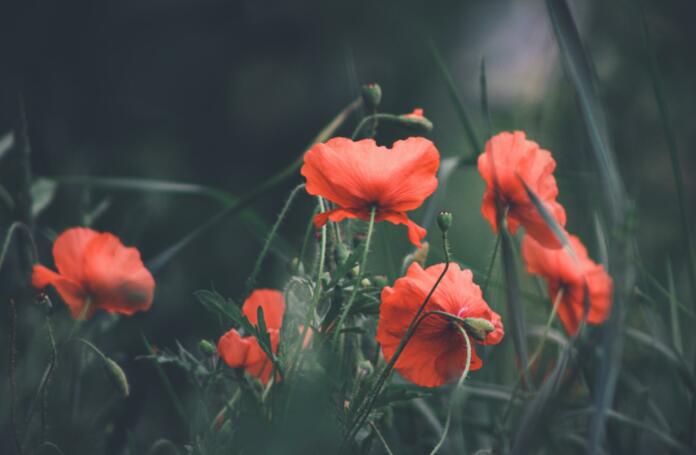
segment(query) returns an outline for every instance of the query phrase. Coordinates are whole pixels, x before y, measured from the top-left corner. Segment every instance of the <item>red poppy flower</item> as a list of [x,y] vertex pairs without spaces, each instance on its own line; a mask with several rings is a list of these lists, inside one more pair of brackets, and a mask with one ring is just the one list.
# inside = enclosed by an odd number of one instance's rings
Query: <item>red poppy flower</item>
[[[237,330],[233,329],[223,335],[218,342],[218,352],[227,365],[233,368],[243,368],[252,376],[259,378],[264,384],[269,381],[273,368],[271,361],[260,346],[255,336],[242,337]],[[263,308],[264,318],[270,338],[272,351],[276,354],[278,347],[283,317],[285,309],[285,302],[282,292],[268,289],[260,289],[254,291],[245,301],[242,308],[243,313],[252,325],[258,325],[258,307]]]
[[522,181],[541,199],[548,211],[562,227],[566,221],[565,209],[556,201],[558,190],[553,174],[556,164],[549,151],[540,148],[537,143],[526,139],[524,132],[516,131],[514,133],[503,132],[493,137],[487,142],[485,150],[478,158],[478,169],[487,186],[484,196],[481,210],[484,218],[488,220],[494,231],[498,232],[496,205],[496,192],[502,208],[507,209],[507,221],[510,232],[514,234],[521,224],[525,229],[526,233],[549,248],[559,248],[561,245],[528,196]]
[[555,249],[546,248],[530,236],[525,236],[522,243],[522,253],[527,265],[528,272],[543,276],[547,282],[549,295],[552,300],[556,298],[559,291],[563,292],[558,309],[558,314],[567,332],[571,335],[576,335],[584,313],[585,288],[589,289],[589,311],[587,317],[587,322],[593,324],[599,324],[605,321],[610,313],[612,290],[612,280],[601,265],[597,264],[590,259],[585,248],[579,239],[572,235],[568,235],[574,258],[565,248]]
[[89,319],[97,309],[130,316],[137,311],[145,311],[149,309],[153,300],[155,284],[153,277],[143,264],[138,249],[130,247],[125,247],[117,237],[109,233],[102,233],[86,228],[71,228],[62,233],[55,241],[53,247],[53,255],[57,273],[41,265],[34,265],[32,279],[33,286],[39,289],[52,285],[67,304],[73,317],[77,319],[82,316]]
[[345,138],[334,138],[325,143],[313,146],[305,155],[301,173],[307,179],[306,189],[309,194],[323,197],[336,204],[338,208],[317,215],[314,220],[315,226],[320,227],[330,220],[338,222],[346,218],[370,219],[371,208],[376,207],[375,220],[407,225],[409,240],[418,247],[426,234],[425,230],[407,217],[406,212],[418,208],[428,196],[434,192],[437,186],[436,172],[439,166],[439,152],[431,141],[421,137],[412,137],[405,140],[396,141],[391,148],[377,146],[374,140],[368,139],[355,142]]
[[[395,364],[396,370],[405,378],[418,385],[426,387],[436,387],[458,378],[464,372],[467,354],[466,343],[459,329],[448,318],[435,314],[425,318],[419,325]],[[425,268],[414,262],[409,268],[406,275],[396,280],[393,287],[385,287],[382,292],[380,314],[376,339],[380,343],[384,357],[388,362],[394,354],[418,309],[444,269],[444,263]],[[499,343],[504,334],[500,316],[491,310],[483,298],[480,288],[475,284],[470,270],[461,270],[456,263],[452,263],[446,274],[426,305],[423,314],[437,310],[462,318],[483,318],[495,327],[482,341],[470,340],[486,345]],[[475,370],[482,367],[482,360],[472,351],[470,369]]]

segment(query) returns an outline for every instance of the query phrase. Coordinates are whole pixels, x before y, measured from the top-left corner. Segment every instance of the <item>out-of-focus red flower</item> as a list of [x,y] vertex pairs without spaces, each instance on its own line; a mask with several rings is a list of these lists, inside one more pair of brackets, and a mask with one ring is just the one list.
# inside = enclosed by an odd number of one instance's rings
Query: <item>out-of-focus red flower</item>
[[566,218],[565,210],[556,200],[558,189],[553,173],[556,165],[555,161],[547,150],[541,149],[537,143],[526,139],[524,131],[498,133],[486,143],[485,151],[478,157],[478,169],[487,186],[484,196],[481,210],[484,218],[488,220],[495,232],[499,230],[496,202],[496,194],[502,210],[507,209],[507,221],[510,232],[514,234],[521,224],[527,233],[545,246],[551,248],[557,248],[561,246],[554,234],[529,198],[522,181],[538,196],[548,211],[561,226],[565,226]]
[[[467,353],[466,343],[461,332],[452,321],[438,314],[425,317],[419,325],[395,364],[396,370],[407,380],[424,387],[436,387],[458,378],[465,369]],[[393,287],[385,287],[382,292],[380,314],[376,338],[387,361],[391,359],[418,309],[444,269],[444,263],[425,268],[414,262],[409,268],[406,275],[396,280]],[[441,282],[426,305],[423,314],[437,310],[462,318],[481,318],[491,323],[494,329],[481,340],[470,340],[482,344],[498,344],[505,333],[500,316],[491,310],[483,298],[480,288],[475,284],[470,270],[462,270],[453,262]],[[472,351],[470,369],[475,370],[482,367],[482,360]]]
[[370,219],[371,208],[376,207],[375,220],[407,225],[408,239],[418,247],[427,232],[408,218],[406,212],[418,208],[428,196],[434,192],[437,186],[436,172],[439,166],[439,152],[431,141],[421,137],[412,137],[405,140],[396,141],[391,148],[377,146],[374,140],[367,139],[356,142],[345,138],[335,138],[312,147],[305,155],[301,173],[307,179],[306,189],[309,194],[323,197],[337,205],[336,209],[316,215],[314,222],[318,228],[330,221],[338,222],[346,218]]
[[41,265],[34,265],[31,284],[39,290],[52,285],[68,306],[73,318],[85,317],[90,318],[97,309],[129,316],[138,311],[147,311],[151,306],[154,294],[155,282],[150,272],[146,269],[136,248],[125,247],[117,237],[109,233],[102,233],[86,228],[71,228],[60,234],[53,244],[53,255],[57,273]]
[[603,266],[597,264],[589,258],[585,247],[576,236],[568,235],[569,241],[573,251],[573,257],[565,248],[553,249],[546,248],[530,236],[525,236],[522,243],[522,254],[527,266],[528,272],[542,276],[547,282],[549,295],[552,300],[556,298],[558,292],[563,291],[558,309],[558,314],[567,332],[571,335],[576,335],[584,313],[585,288],[589,289],[589,310],[587,316],[587,322],[593,324],[600,324],[606,320],[610,312],[612,299],[612,280],[606,272]]
[[[233,368],[244,368],[249,375],[259,378],[264,384],[269,382],[273,368],[272,363],[260,346],[255,336],[242,337],[237,330],[233,329],[223,335],[218,342],[218,352],[227,365]],[[270,339],[273,354],[277,352],[285,306],[284,296],[281,291],[266,289],[259,289],[254,291],[245,301],[242,308],[243,313],[252,325],[258,326],[258,307],[263,308],[264,318]]]

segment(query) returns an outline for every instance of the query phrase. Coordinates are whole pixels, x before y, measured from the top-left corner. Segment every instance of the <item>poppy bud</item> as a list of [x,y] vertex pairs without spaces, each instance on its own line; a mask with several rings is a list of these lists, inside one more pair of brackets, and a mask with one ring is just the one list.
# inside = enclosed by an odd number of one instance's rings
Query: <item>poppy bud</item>
[[438,214],[437,221],[438,225],[440,229],[443,233],[448,231],[451,226],[453,218],[452,213],[448,211],[443,211]]
[[207,340],[204,339],[199,341],[198,347],[199,351],[205,356],[213,356],[217,355],[217,349],[212,343]]
[[382,275],[377,275],[373,277],[373,279],[375,284],[378,288],[382,288],[388,285],[388,279],[386,276]]
[[126,376],[124,372],[120,366],[114,361],[108,357],[104,357],[103,359],[107,372],[115,385],[121,393],[124,398],[129,395],[129,384]]
[[371,286],[372,283],[371,282],[368,278],[363,278],[361,281],[361,286],[366,288]]
[[362,97],[366,107],[371,110],[376,110],[380,104],[382,96],[382,92],[381,88],[378,84],[374,83],[366,84],[361,86],[362,93]]
[[433,127],[432,122],[423,115],[423,109],[417,108],[411,113],[398,116],[399,122],[405,127],[412,130],[419,132],[426,133],[432,131]]
[[469,317],[464,319],[464,327],[467,333],[471,336],[478,341],[483,341],[489,333],[493,332],[495,329],[494,325],[486,319]]
[[288,264],[288,268],[291,274],[302,274],[304,270],[303,271],[304,268],[302,263],[298,257],[294,257]]

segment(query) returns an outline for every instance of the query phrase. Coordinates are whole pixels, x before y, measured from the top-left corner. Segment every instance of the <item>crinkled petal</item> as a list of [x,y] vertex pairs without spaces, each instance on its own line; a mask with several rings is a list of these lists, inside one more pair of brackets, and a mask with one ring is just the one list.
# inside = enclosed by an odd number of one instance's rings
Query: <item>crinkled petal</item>
[[254,325],[258,325],[258,307],[263,308],[265,324],[268,329],[274,329],[278,330],[281,328],[285,309],[285,300],[282,292],[270,289],[258,289],[253,291],[249,297],[245,301],[242,308],[243,312],[249,321]]
[[32,278],[32,283],[35,288],[42,289],[50,285],[54,287],[68,307],[73,318],[77,319],[81,317],[88,319],[92,316],[96,308],[92,305],[88,308],[85,307],[88,301],[88,296],[85,290],[81,284],[68,278],[58,274],[43,266],[39,265],[35,265],[33,269]]
[[88,228],[77,227],[68,229],[58,236],[53,245],[53,252],[54,262],[59,273],[64,276],[78,282],[84,282],[84,266],[85,252],[88,245],[100,233]]
[[117,237],[108,233],[102,233],[92,239],[85,250],[84,269],[87,287],[95,306],[109,312],[131,315],[138,311],[147,311],[153,302],[155,283],[153,278],[142,262],[139,251],[135,248],[125,247]]

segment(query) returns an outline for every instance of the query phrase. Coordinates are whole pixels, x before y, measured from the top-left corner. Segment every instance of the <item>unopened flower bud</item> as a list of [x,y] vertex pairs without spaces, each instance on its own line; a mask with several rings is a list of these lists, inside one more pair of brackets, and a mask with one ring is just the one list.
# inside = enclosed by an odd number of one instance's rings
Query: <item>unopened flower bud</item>
[[388,285],[388,279],[386,276],[382,275],[377,275],[373,277],[373,280],[376,286],[381,289],[382,288]]
[[198,348],[201,354],[205,356],[213,356],[217,355],[217,350],[215,346],[209,341],[204,339],[201,339],[198,345]]
[[420,248],[417,249],[413,254],[413,261],[424,267],[427,260],[428,255],[430,247],[429,243],[427,241],[423,241]]
[[401,115],[398,117],[401,124],[405,127],[415,131],[420,132],[426,133],[432,131],[433,127],[432,122],[423,115],[423,110],[417,107],[412,113],[408,114]]
[[440,229],[443,233],[448,231],[451,226],[453,218],[452,213],[448,211],[443,211],[438,214],[437,221],[438,225]]
[[367,278],[363,278],[360,283],[362,287],[366,288],[371,286],[372,285],[371,281]]
[[374,83],[366,84],[361,86],[362,93],[362,97],[366,107],[370,110],[376,110],[380,104],[382,96],[382,92],[381,88],[378,84]]
[[288,264],[288,270],[293,274],[299,274],[303,273],[303,269],[304,269],[303,265],[301,261],[298,257],[293,257]]
[[464,327],[467,333],[471,336],[478,341],[483,341],[489,333],[493,332],[495,329],[494,325],[486,319],[469,317],[464,319]]

